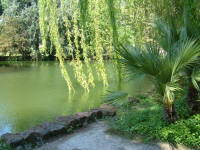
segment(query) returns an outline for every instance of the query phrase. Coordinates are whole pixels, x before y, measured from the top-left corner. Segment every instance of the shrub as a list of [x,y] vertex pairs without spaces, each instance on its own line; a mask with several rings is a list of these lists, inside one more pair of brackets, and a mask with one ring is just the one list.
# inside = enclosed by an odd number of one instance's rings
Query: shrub
[[17,18],[9,18],[7,23],[2,27],[2,31],[0,35],[0,51],[4,53],[10,52],[10,55],[19,53],[23,56],[27,56],[30,54],[30,50],[26,48],[30,45],[30,44],[28,40],[28,34],[24,27],[22,25]]
[[118,132],[123,133],[128,136],[134,139],[140,137],[140,139],[146,142],[155,141],[168,142],[172,144],[183,144],[190,147],[196,148],[200,148],[200,114],[195,116],[189,117],[187,113],[188,113],[188,109],[184,98],[175,102],[175,106],[178,112],[180,120],[172,124],[168,124],[163,118],[162,107],[157,104],[153,98],[140,97],[140,104],[134,104],[130,106],[125,109],[122,107],[119,111],[116,117],[113,121],[110,121],[111,131],[118,133]]
[[24,6],[22,7],[21,3],[15,2],[14,2],[6,9],[5,9],[3,14],[0,19],[1,20],[0,25],[0,38],[1,42],[0,51],[5,53],[16,54],[20,54],[25,57],[30,55],[30,53],[38,53],[39,49],[39,45],[40,41],[39,36],[40,38],[39,21],[39,16],[36,4],[34,3],[30,6]]
[[176,123],[164,127],[160,130],[159,135],[160,140],[169,142],[175,144],[182,144],[195,148],[200,148],[200,114],[198,115],[196,115],[185,120],[181,120],[176,122]]
[[0,137],[0,149],[3,150],[12,150],[12,148],[8,147],[1,139]]

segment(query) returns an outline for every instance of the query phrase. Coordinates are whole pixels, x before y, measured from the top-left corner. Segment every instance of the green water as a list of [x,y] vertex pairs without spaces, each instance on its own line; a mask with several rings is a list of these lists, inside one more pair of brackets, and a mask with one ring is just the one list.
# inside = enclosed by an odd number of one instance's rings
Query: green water
[[[95,88],[91,88],[89,93],[85,92],[79,85],[74,78],[73,69],[69,62],[66,63],[66,67],[70,70],[70,75],[74,87],[76,92],[72,95],[69,95],[65,82],[60,72],[59,64],[56,62],[12,62],[12,64],[8,62],[0,62],[0,135],[7,132],[17,132],[26,130],[31,127],[40,123],[41,122],[49,120],[54,120],[57,116],[74,114],[74,113],[97,107],[101,104],[103,96],[107,90],[117,90],[118,82],[115,69],[110,61],[106,61],[105,64],[108,76],[109,86],[105,88],[102,84],[101,80],[98,80],[97,75],[94,69],[94,66],[92,66],[94,73],[96,85]],[[143,79],[137,79],[136,81],[126,82],[122,83],[122,89],[130,92],[133,94],[135,94],[142,91],[147,90],[151,87],[147,81],[143,81]]]

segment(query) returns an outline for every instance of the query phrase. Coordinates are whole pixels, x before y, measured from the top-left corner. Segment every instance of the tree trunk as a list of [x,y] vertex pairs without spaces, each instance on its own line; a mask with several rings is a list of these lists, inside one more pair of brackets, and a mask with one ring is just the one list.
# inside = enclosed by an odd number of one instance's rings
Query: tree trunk
[[170,123],[174,123],[177,119],[178,121],[178,117],[177,114],[175,110],[174,104],[172,104],[168,107],[165,107],[164,110],[164,116],[165,120],[169,122]]
[[189,106],[191,114],[193,115],[198,113],[200,108],[200,102],[196,101],[198,100],[198,90],[194,87],[192,83],[191,83],[188,90],[187,97],[187,102]]

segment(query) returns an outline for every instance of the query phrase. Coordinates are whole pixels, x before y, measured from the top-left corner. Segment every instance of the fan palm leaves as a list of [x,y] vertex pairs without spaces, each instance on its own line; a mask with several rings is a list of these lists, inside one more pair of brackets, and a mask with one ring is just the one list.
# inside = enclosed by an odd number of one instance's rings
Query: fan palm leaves
[[135,78],[136,75],[144,75],[148,77],[154,84],[157,92],[160,96],[160,102],[164,107],[166,119],[170,122],[174,122],[177,118],[173,105],[174,99],[174,92],[180,89],[178,83],[179,78],[178,74],[184,69],[189,67],[197,61],[200,54],[200,46],[193,40],[188,40],[176,42],[171,48],[166,51],[157,45],[153,43],[147,44],[145,48],[137,47],[132,47],[129,45],[120,45],[117,50],[118,53],[121,57],[121,65],[124,70],[126,74],[129,78]]
[[[197,43],[200,41],[200,33],[198,29],[199,29],[200,25],[199,21],[198,16],[193,15],[195,10],[194,7],[195,6],[197,2],[192,0],[193,1],[190,1],[186,0],[184,4],[183,19],[183,26],[175,26],[175,19],[171,17],[170,21],[167,22],[169,23],[166,23],[160,19],[157,19],[154,25],[156,28],[159,34],[159,38],[158,42],[161,46],[164,49],[169,53],[176,53],[176,49],[171,48],[175,46],[179,42],[184,41],[189,38],[191,38],[195,39]],[[196,64],[192,66],[187,67],[185,71],[187,74],[189,80],[188,87],[187,100],[189,105],[191,109],[191,113],[193,114],[198,112],[200,108],[200,105],[198,101],[199,86],[198,83],[199,82],[198,77],[194,77],[199,75],[196,73],[200,71],[200,66],[199,61],[196,61]]]

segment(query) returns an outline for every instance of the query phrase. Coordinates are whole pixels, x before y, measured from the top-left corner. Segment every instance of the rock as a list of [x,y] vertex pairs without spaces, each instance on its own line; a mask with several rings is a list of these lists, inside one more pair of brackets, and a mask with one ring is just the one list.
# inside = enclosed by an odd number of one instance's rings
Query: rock
[[45,123],[41,123],[39,126],[45,130],[37,130],[42,132],[39,134],[42,135],[45,140],[52,136],[57,136],[57,135],[65,133],[66,130],[65,126],[57,122],[43,122]]
[[81,112],[77,113],[75,118],[76,118],[79,123],[80,126],[83,126],[86,122],[90,122],[92,119],[92,113],[90,112]]
[[103,112],[99,109],[90,109],[89,112],[91,112],[91,118],[94,122],[95,119],[101,119],[103,116]]
[[22,133],[22,134],[26,143],[30,143],[35,144],[39,142],[42,142],[43,134],[42,132],[35,130],[29,130]]
[[96,109],[92,109],[88,111],[84,112],[80,112],[74,115],[68,116],[63,116],[57,117],[55,122],[46,122],[42,123],[39,125],[34,127],[29,130],[22,133],[10,134],[12,133],[4,134],[2,137],[3,141],[8,145],[13,147],[30,145],[31,144],[37,145],[37,144],[47,140],[51,137],[54,137],[60,134],[66,133],[71,130],[80,127],[84,126],[84,127],[88,125],[88,123],[97,120],[95,119],[100,119],[106,116],[113,116],[116,114],[116,110],[112,107],[108,105],[102,105],[101,108]]
[[21,133],[17,133],[15,134],[11,133],[7,133],[3,135],[2,136],[2,140],[8,145],[12,147],[16,147],[16,146],[24,144],[24,138]]
[[76,115],[72,115],[70,116],[61,116],[56,118],[56,122],[64,126],[66,130],[67,128],[68,130],[68,128],[76,126],[77,122],[78,124],[78,118],[77,120]]
[[[32,134],[39,134],[39,137],[43,137],[42,138],[48,134],[48,130],[45,128],[44,127],[41,123],[40,125],[34,127],[27,131],[26,132]],[[33,133],[31,133],[31,132],[32,132]]]
[[[54,136],[61,134],[65,132],[65,127],[62,125],[58,123],[46,122],[44,122],[39,125],[32,128],[31,129],[20,134],[20,136],[23,140],[23,144],[21,141],[20,144],[21,145],[34,144],[34,145],[43,143],[43,141],[48,139],[49,137]],[[17,140],[18,138],[18,136],[10,136],[14,139],[12,140]],[[9,143],[5,142],[9,145],[13,145],[9,142]],[[17,145],[16,143],[14,146],[16,147]]]
[[65,116],[58,117],[56,118],[56,122],[57,122],[65,126],[66,129],[70,128],[72,128],[70,127],[75,128],[83,126],[84,123],[89,121],[91,118],[92,113],[90,112],[81,112],[77,113],[77,114],[65,117]]
[[91,117],[92,113],[90,112],[78,112],[77,114],[79,118],[85,119],[89,119]]
[[101,105],[100,109],[102,110],[104,118],[106,116],[111,116],[112,117],[116,115],[116,109],[110,105],[106,104],[102,104],[104,105]]

